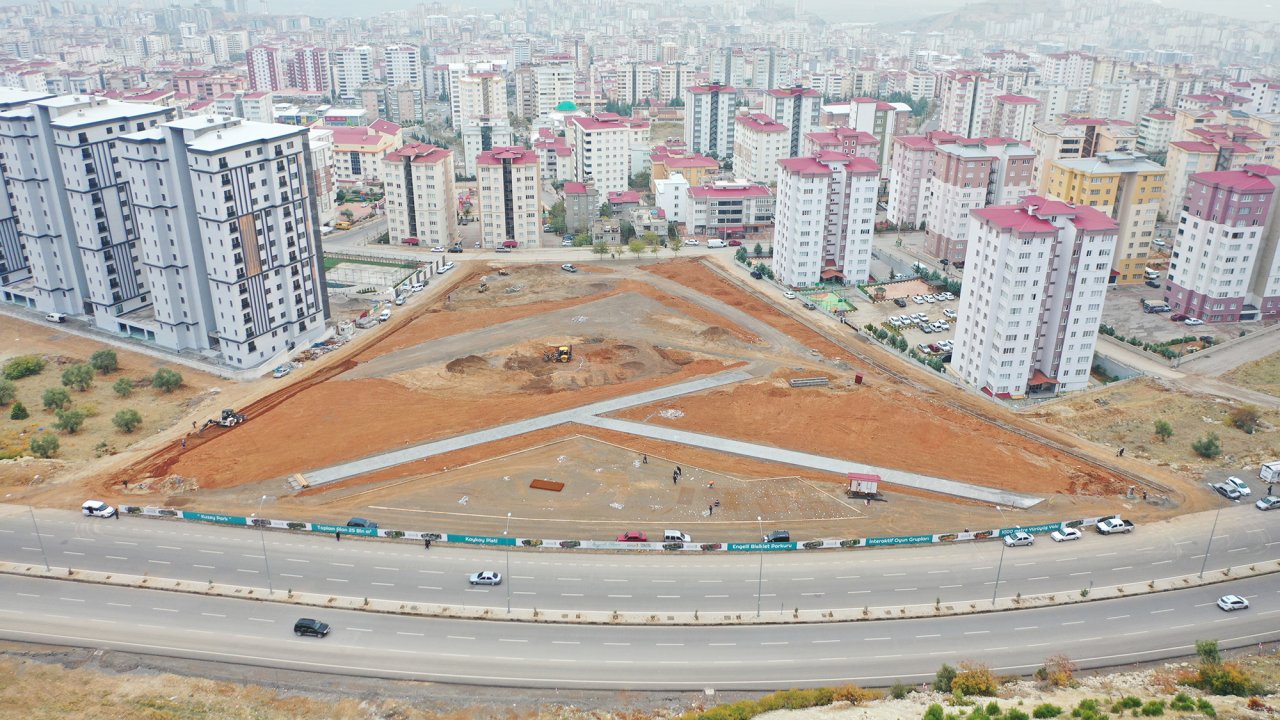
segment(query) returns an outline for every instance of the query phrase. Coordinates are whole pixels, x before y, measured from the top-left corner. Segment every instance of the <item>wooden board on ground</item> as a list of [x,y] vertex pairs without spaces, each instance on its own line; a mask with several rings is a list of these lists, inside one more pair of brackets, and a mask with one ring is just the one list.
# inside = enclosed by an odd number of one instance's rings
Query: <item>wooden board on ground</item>
[[559,492],[563,490],[565,484],[561,482],[542,479],[535,479],[531,481],[530,486],[533,489],[549,490],[550,491]]

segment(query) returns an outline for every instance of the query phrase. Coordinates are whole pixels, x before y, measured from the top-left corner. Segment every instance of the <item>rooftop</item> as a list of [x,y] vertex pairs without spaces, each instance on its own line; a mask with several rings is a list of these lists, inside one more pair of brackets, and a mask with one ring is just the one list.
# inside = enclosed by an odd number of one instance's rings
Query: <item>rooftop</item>
[[407,161],[414,164],[434,164],[442,162],[449,158],[452,154],[451,150],[421,143],[409,144],[389,153],[384,157],[384,161],[396,162]]
[[479,153],[476,158],[476,164],[485,166],[502,165],[507,161],[514,165],[538,165],[539,159],[536,152],[519,146],[511,146],[507,147],[496,147],[490,150]]
[[1090,158],[1066,159],[1060,159],[1051,161],[1063,167],[1072,169],[1090,175],[1097,175],[1137,172],[1157,172],[1163,174],[1166,170],[1164,166],[1150,160],[1143,153],[1115,152],[1106,152]]
[[1055,216],[1065,217],[1078,229],[1085,231],[1102,231],[1119,229],[1117,223],[1108,216],[1095,208],[1048,199],[1038,196],[1028,195],[1017,205],[993,206],[972,210],[971,214],[1001,228],[1020,233],[1057,233],[1059,229],[1050,219]]
[[741,183],[715,183],[717,184],[693,187],[689,188],[689,197],[714,199],[727,198],[769,197],[771,194],[767,186],[757,184]]
[[1038,105],[1042,103],[1040,100],[1028,96],[1013,94],[997,95],[995,99],[1008,104]]
[[764,113],[751,113],[753,114],[741,115],[736,117],[737,124],[756,132],[771,133],[782,133],[787,131],[787,127]]
[[1238,191],[1264,192],[1273,193],[1277,187],[1269,177],[1276,174],[1280,174],[1280,170],[1269,166],[1257,165],[1249,165],[1248,169],[1197,173],[1190,176],[1193,181]]
[[227,126],[219,130],[206,132],[188,144],[189,151],[200,153],[215,153],[251,143],[268,142],[296,135],[301,136],[308,130],[300,126],[242,121],[237,124]]

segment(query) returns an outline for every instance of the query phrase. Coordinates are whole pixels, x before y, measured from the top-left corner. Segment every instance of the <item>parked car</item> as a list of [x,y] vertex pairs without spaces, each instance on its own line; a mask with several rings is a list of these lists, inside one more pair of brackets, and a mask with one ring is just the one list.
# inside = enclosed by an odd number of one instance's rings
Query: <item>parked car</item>
[[1237,610],[1248,609],[1250,605],[1247,599],[1237,595],[1226,595],[1219,598],[1217,602],[1218,606],[1223,610],[1229,612]]
[[925,324],[920,324],[919,328],[923,333],[927,334],[931,334],[935,331],[931,325]]
[[817,307],[815,303],[811,302],[812,301],[805,300],[802,304],[805,309],[812,310],[816,310]]
[[789,531],[783,530],[776,531],[772,531],[762,537],[762,542],[769,543],[781,542],[786,543],[791,542]]
[[783,296],[786,299],[796,299],[796,294],[791,291],[784,291]]
[[943,352],[948,353],[952,352],[954,348],[953,342],[950,340],[943,340],[938,343],[941,348],[942,348]]
[[916,295],[911,298],[914,303],[919,304],[924,304],[925,302],[924,297],[920,295]]
[[1188,317],[1183,321],[1185,325],[1190,326],[1196,326],[1203,325],[1204,321],[1198,318],[1194,318]]
[[1160,282],[1156,280],[1145,280],[1145,285],[1152,288],[1160,288],[1161,286]]
[[579,270],[572,264],[566,263],[561,266],[562,271],[563,270],[571,273],[575,273]]
[[1184,321],[1189,317],[1185,314],[1179,313],[1175,313],[1170,316],[1170,320],[1175,322]]
[[45,315],[46,320],[53,323],[65,323],[67,318],[65,313],[52,312]]
[[1071,527],[1065,527],[1052,532],[1050,536],[1053,541],[1058,542],[1071,541],[1081,539],[1082,535],[1079,529]]
[[561,245],[563,247],[572,247],[574,243],[573,242],[572,240],[562,240]]
[[699,246],[700,242],[696,239],[692,238],[688,238],[683,241],[684,246]]
[[495,248],[494,252],[503,253],[508,253],[512,252],[512,248],[501,246],[499,247]]
[[272,375],[277,379],[287,376],[292,371],[292,366],[288,364],[282,364],[274,368]]
[[474,573],[469,576],[469,583],[472,585],[484,585],[495,586],[500,585],[502,581],[502,577],[501,573],[494,571],[483,571]]
[[459,245],[453,245],[448,250],[449,253],[462,253],[464,252],[463,248]]
[[737,247],[743,244],[741,240],[733,239],[727,240],[727,245],[731,247]]
[[952,293],[948,291],[948,292],[943,293],[944,298],[948,301],[956,300],[956,296]]
[[927,354],[931,353],[930,345],[926,343],[919,343],[917,349],[922,353]]
[[933,304],[937,302],[937,299],[932,295],[927,295],[922,299],[929,304]]
[[947,308],[943,310],[944,316],[948,318],[955,319],[957,316],[955,309]]
[[1268,496],[1258,500],[1255,504],[1257,508],[1264,511],[1276,509],[1280,508],[1280,497]]
[[1247,496],[1251,495],[1251,490],[1247,484],[1239,478],[1234,476],[1229,476],[1224,483],[1234,486],[1242,496]]
[[1009,547],[1024,546],[1031,546],[1034,542],[1034,537],[1030,534],[1024,531],[1018,531],[1004,536],[1005,545]]
[[442,274],[454,269],[456,263],[450,262],[446,262],[441,266],[437,272],[438,274]]
[[425,289],[426,283],[424,282],[416,282],[411,285],[411,291],[415,293],[419,292]]
[[619,542],[648,542],[647,534],[641,531],[627,531],[617,536],[616,540]]
[[930,352],[937,354],[942,352],[942,347],[936,343],[932,343],[926,346]]
[[1237,500],[1241,498],[1241,493],[1235,486],[1225,482],[1213,484],[1212,486],[1218,493],[1231,500]]
[[294,631],[295,635],[301,636],[308,635],[321,638],[325,637],[330,633],[331,629],[328,624],[315,619],[307,618],[301,618],[295,622]]
[[432,247],[430,251],[434,253],[443,253],[446,251],[444,247],[439,245]]
[[548,224],[549,225],[544,225],[542,229],[544,233],[549,233],[554,232],[554,228],[553,226]]
[[761,280],[764,277],[762,273],[758,271],[752,271],[750,274],[753,279]]
[[406,297],[403,295],[397,295],[393,301],[395,306],[400,306],[404,305],[406,301]]
[[109,518],[115,516],[117,512],[115,508],[104,502],[96,500],[88,500],[82,504],[82,512],[84,516]]
[[907,307],[907,299],[900,297],[893,299],[894,304],[899,307],[903,308]]
[[379,527],[377,522],[358,517],[353,517],[347,522],[346,527],[371,529],[375,530]]

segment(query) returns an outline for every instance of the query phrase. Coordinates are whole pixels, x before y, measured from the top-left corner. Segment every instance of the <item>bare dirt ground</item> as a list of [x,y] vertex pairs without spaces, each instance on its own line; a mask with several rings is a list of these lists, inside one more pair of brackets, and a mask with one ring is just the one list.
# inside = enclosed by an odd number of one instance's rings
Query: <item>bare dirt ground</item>
[[1259,359],[1240,366],[1228,373],[1223,375],[1221,379],[1239,386],[1267,393],[1274,396],[1280,397],[1280,352]]

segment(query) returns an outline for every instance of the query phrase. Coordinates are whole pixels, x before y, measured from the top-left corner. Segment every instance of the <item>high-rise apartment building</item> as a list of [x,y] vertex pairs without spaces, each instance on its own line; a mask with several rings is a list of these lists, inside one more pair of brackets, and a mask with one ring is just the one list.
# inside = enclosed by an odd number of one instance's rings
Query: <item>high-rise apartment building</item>
[[1019,398],[1031,393],[1063,393],[1087,388],[1111,269],[1117,229],[1114,221],[1094,208],[1029,196],[1016,205],[992,206],[973,210],[963,285],[958,313],[952,368],[961,379],[988,395],[998,398]]
[[566,130],[574,152],[575,170],[574,179],[579,182],[593,181],[598,192],[604,194],[628,190],[631,176],[640,169],[633,167],[633,158],[640,152],[642,158],[647,156],[650,124],[645,121],[608,113],[599,113],[593,116],[578,116],[569,118]]
[[[22,303],[24,299],[9,294],[4,287],[30,278],[30,270],[23,244],[19,235],[18,221],[8,189],[8,172],[4,163],[0,161],[0,291],[5,293],[1,298],[4,302]],[[35,101],[51,97],[48,93],[27,91],[16,87],[0,87],[0,114],[7,113]]]
[[384,80],[387,87],[386,104],[386,116],[393,122],[401,124],[410,124],[424,117],[423,101],[425,84],[420,47],[413,45],[394,45],[384,48]]
[[617,101],[632,106],[640,104],[649,99],[656,97],[659,85],[659,68],[652,63],[631,61],[620,65],[615,76],[615,97]]
[[308,93],[328,94],[332,88],[332,78],[330,70],[329,48],[314,46],[294,48],[291,56],[285,60],[285,75],[286,87]]
[[1280,222],[1276,219],[1280,206],[1280,168],[1250,164],[1238,170],[1214,171],[1194,174],[1190,177],[1184,197],[1166,280],[1165,301],[1177,312],[1209,322],[1235,322],[1243,320],[1274,319],[1280,312]]
[[494,72],[477,72],[460,76],[457,83],[457,96],[453,103],[454,112],[453,126],[456,130],[464,127],[467,123],[482,117],[506,120],[508,116],[508,110],[506,82],[501,74]]
[[432,145],[408,144],[386,155],[382,163],[383,178],[385,185],[386,212],[391,244],[400,244],[407,238],[416,238],[419,244],[425,246],[449,246],[455,241],[457,225],[454,188],[454,160],[452,151]]
[[874,224],[880,173],[875,160],[839,153],[825,152],[813,157],[790,158],[779,161],[774,240],[774,271],[779,281],[791,287],[813,286],[824,280],[839,278],[851,284],[865,281],[869,277]]
[[537,247],[540,240],[541,223],[540,180],[539,160],[536,151],[519,147],[505,147],[482,152],[477,159],[478,208],[481,222],[482,242],[485,248],[506,247]]
[[271,92],[251,91],[236,91],[220,94],[214,101],[214,110],[216,114],[227,115],[252,121],[269,123],[274,121],[274,96]]
[[373,49],[365,44],[360,46],[345,46],[329,52],[332,70],[332,86],[335,96],[343,100],[354,101],[358,99],[358,89],[373,82]]
[[288,125],[255,123],[225,116],[206,115],[187,118],[127,134],[119,139],[124,174],[129,180],[139,228],[141,255],[154,299],[154,318],[144,326],[152,340],[169,349],[216,350],[227,364],[239,367],[258,366],[322,335],[328,315],[315,200],[310,185],[308,128]]
[[835,127],[828,131],[807,132],[802,150],[803,154],[812,156],[825,151],[834,151],[861,157],[868,157],[878,162],[881,156],[879,139],[870,133],[844,127]]
[[516,107],[521,116],[530,120],[550,114],[562,103],[575,100],[576,71],[572,62],[567,60],[543,62],[518,68],[516,72]]
[[1027,96],[1012,94],[1003,94],[995,97],[993,101],[992,122],[991,127],[993,136],[1010,138],[1027,143],[1031,138],[1033,126],[1039,118],[1041,104],[1039,100]]
[[1141,155],[1128,152],[1116,151],[1101,153],[1091,158],[1050,161],[1046,166],[1047,188],[1050,196],[1068,203],[1093,207],[1103,212],[1118,223],[1118,236],[1113,261],[1113,281],[1117,284],[1136,284],[1144,281],[1148,259],[1155,251],[1153,244],[1160,201],[1164,193],[1165,168]]
[[1045,166],[1051,160],[1090,158],[1105,152],[1134,150],[1138,140],[1137,128],[1130,122],[1098,118],[1071,118],[1062,123],[1050,122],[1037,122],[1032,129],[1031,147],[1037,152],[1034,167],[1034,177],[1037,193],[1047,193]]
[[1169,143],[1165,165],[1168,171],[1160,212],[1168,219],[1178,214],[1191,178],[1196,173],[1242,169],[1246,165],[1258,163],[1262,158],[1263,147],[1260,134],[1254,133],[1250,128],[1238,126],[1231,130],[1200,127],[1187,132],[1188,139],[1173,140]]
[[817,90],[797,86],[783,89],[777,88],[766,91],[764,99],[764,113],[787,128],[789,141],[787,157],[795,157],[800,155],[803,149],[803,140],[808,133],[818,128],[822,97]]
[[98,327],[109,332],[132,332],[137,328],[121,317],[148,307],[152,301],[139,256],[139,225],[130,191],[131,180],[121,172],[119,137],[171,120],[174,110],[165,107],[114,101],[94,96],[59,96],[35,101],[0,115],[0,151],[3,155],[4,171],[32,281],[30,300],[41,310],[91,316]]
[[694,68],[683,62],[670,62],[661,66],[659,73],[657,92],[657,98],[660,103],[668,103],[678,99],[687,105],[689,97],[688,90],[694,80]]
[[996,86],[984,73],[966,70],[948,70],[942,74],[940,93],[941,108],[939,121],[941,130],[972,138],[990,136],[991,115]]
[[1011,205],[1035,190],[1031,178],[1035,151],[1023,144],[1006,138],[974,139],[963,138],[936,144],[926,188],[929,198],[924,214],[926,233],[925,251],[933,256],[951,263],[964,261],[970,227],[969,217],[971,210],[991,205]]
[[284,89],[287,85],[287,80],[285,76],[282,50],[278,47],[266,45],[259,45],[247,49],[246,60],[250,89],[261,92],[272,92]]
[[737,90],[729,85],[709,84],[688,87],[684,137],[685,143],[690,151],[707,155],[724,161],[732,158],[734,140]]
[[903,135],[894,139],[895,149],[892,155],[888,186],[887,220],[904,230],[915,230],[927,217],[930,195],[929,182],[938,143],[954,142],[959,136],[939,131],[934,131],[922,136]]
[[1136,148],[1140,152],[1150,155],[1156,154],[1163,155],[1168,151],[1169,143],[1172,138],[1172,131],[1175,116],[1173,112],[1162,108],[1151,111],[1141,116],[1138,123],[1139,132]]
[[[762,112],[736,116],[735,147],[733,155],[733,170],[736,178],[764,184],[771,184],[777,181],[779,160],[793,156],[790,150],[791,138],[787,127]],[[691,184],[698,184],[691,180]]]

